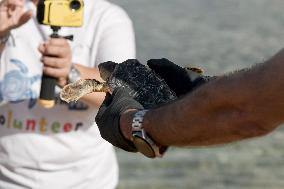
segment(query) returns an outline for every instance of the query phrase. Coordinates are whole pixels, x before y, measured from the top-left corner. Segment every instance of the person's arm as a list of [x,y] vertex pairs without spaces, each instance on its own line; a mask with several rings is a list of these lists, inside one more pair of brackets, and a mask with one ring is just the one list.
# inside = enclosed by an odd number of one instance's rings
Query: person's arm
[[[144,118],[143,126],[152,138],[158,143],[167,146],[204,146],[228,143],[254,137],[266,135],[272,131],[284,121],[284,52],[283,50],[266,62],[255,66],[249,69],[238,71],[211,81],[184,97],[172,103],[147,112]],[[124,136],[131,141],[131,126],[130,126],[134,112],[123,113],[120,120],[120,127]]]
[[[103,62],[109,61],[122,62],[128,59],[132,59],[136,57],[135,37],[132,22],[124,10],[119,7],[115,5],[111,5],[102,17],[101,25],[98,31],[101,33],[99,42],[98,46],[99,46],[96,59],[95,61],[97,65]],[[96,79],[102,82],[99,72],[98,68],[92,68],[83,66],[79,64],[74,64],[75,67],[80,71],[82,79]],[[105,97],[105,93],[90,93],[92,94],[85,95],[82,99],[83,101],[91,103],[98,107],[100,106],[103,101]]]
[[[135,58],[135,46],[134,33],[131,21],[123,10],[116,6],[113,6],[106,11],[103,16],[100,27],[100,31],[101,33],[98,48],[97,56],[95,61],[97,66],[100,63],[111,60],[113,60],[121,62],[129,58]],[[64,86],[68,83],[67,77],[72,63],[71,56],[71,50],[69,45],[65,39],[51,39],[46,43],[39,47],[40,52],[43,54],[42,61],[45,65],[44,72],[45,74],[50,75],[58,79],[59,86]],[[74,67],[79,71],[82,79],[96,79],[102,82],[99,72],[98,67],[94,68],[81,65],[80,62],[73,63]],[[89,104],[99,107],[103,101],[105,97],[105,93],[92,93],[83,97],[81,100]],[[43,49],[45,47],[51,50]],[[54,57],[60,57],[55,59]],[[78,61],[81,59],[75,59]],[[46,50],[48,52],[43,52]]]
[[[44,43],[40,45],[38,49],[42,55],[41,60],[44,66],[42,72],[57,79],[57,84],[62,87],[68,83],[68,75],[70,71],[72,64],[79,70],[81,78],[88,78],[101,80],[97,69],[84,66],[78,64],[72,63],[72,53],[70,46],[66,39],[60,38],[51,38]],[[87,96],[83,99],[86,103],[95,105],[96,106],[100,106],[101,102],[105,95],[98,94],[91,98]]]

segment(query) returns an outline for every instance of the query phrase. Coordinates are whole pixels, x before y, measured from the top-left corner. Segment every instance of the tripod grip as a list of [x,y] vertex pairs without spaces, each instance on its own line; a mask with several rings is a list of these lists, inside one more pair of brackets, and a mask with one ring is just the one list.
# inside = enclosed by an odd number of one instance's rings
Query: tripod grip
[[44,74],[43,73],[42,80],[41,89],[40,94],[39,103],[42,107],[47,108],[52,108],[54,106],[55,102],[55,92],[56,78],[51,77]]

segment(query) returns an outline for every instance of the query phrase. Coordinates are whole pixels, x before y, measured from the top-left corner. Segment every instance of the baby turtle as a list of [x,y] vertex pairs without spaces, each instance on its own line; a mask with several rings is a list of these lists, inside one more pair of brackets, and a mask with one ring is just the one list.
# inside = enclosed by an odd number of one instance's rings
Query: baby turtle
[[128,89],[129,93],[133,98],[139,102],[146,108],[152,108],[174,100],[177,98],[175,93],[171,90],[164,80],[159,77],[155,72],[146,66],[133,59],[134,60],[129,60],[119,64],[112,62],[106,62],[99,65],[99,69],[100,75],[105,82],[101,82],[94,79],[81,79],[73,83],[66,85],[61,92],[60,97],[63,100],[67,102],[76,101],[83,96],[90,93],[95,92],[108,92],[112,93],[116,87],[123,87]]

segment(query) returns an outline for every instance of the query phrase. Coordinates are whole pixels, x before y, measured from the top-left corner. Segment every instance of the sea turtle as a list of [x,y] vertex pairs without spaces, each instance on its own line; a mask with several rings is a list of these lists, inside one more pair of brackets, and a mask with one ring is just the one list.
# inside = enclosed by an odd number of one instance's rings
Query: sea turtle
[[139,102],[146,108],[152,108],[174,100],[177,98],[176,94],[171,90],[164,80],[159,77],[155,72],[146,66],[133,59],[134,60],[129,60],[119,64],[112,62],[106,62],[99,65],[100,75],[105,82],[101,82],[94,79],[81,79],[73,83],[66,85],[62,90],[60,96],[61,99],[67,102],[76,101],[83,96],[89,93],[96,92],[112,92],[115,88],[120,87],[124,87],[128,89],[129,93],[133,98]]

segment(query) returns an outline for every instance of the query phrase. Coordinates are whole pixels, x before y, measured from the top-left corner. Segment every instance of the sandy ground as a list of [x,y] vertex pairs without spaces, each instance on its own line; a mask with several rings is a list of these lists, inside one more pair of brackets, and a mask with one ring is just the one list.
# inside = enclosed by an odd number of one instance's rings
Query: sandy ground
[[[281,49],[284,45],[282,40],[284,36],[284,0],[278,0],[111,0],[123,7],[128,13],[133,21],[135,27],[137,42],[137,55],[139,60],[145,63],[147,59],[165,57],[181,65],[197,65],[206,69],[206,74],[213,75],[225,73],[238,69],[251,66],[267,59]],[[117,149],[120,168],[120,180],[119,189],[170,189],[174,188],[189,189],[201,189],[205,188],[216,189],[284,189],[284,133],[281,128],[270,135],[260,139],[251,140],[229,145],[200,149],[184,149],[172,148],[163,159],[155,160],[149,160],[137,154],[129,154]]]

